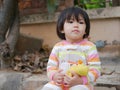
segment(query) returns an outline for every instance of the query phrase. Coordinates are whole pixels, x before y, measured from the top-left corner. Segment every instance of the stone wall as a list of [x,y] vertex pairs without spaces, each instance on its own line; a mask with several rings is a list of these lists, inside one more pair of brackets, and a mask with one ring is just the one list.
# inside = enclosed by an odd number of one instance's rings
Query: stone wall
[[[110,52],[105,50],[103,50],[107,53],[109,52],[109,56],[111,55],[115,56],[119,56],[120,47],[120,7],[107,7],[109,8],[105,8],[97,9],[87,10],[87,12],[90,18],[91,24],[91,29],[90,33],[91,41],[94,42],[100,41],[104,42],[106,48],[110,47],[108,48],[114,49]],[[48,45],[52,48],[56,42],[58,42],[60,39],[57,37],[56,32],[56,23],[58,16],[60,12],[57,12],[49,18],[49,15],[43,14],[35,14],[21,17],[21,22],[20,33],[23,34],[29,35],[29,36],[42,39],[44,40],[43,43],[43,45],[47,44]],[[115,49],[113,48],[117,46],[118,46],[118,49]],[[101,54],[103,56],[108,54],[102,54]]]

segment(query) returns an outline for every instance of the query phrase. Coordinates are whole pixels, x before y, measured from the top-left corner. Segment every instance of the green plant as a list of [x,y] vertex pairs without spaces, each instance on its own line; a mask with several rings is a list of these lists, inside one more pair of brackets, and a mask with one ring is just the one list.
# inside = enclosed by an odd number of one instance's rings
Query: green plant
[[47,0],[47,7],[48,13],[54,13],[58,5],[58,0]]
[[105,7],[105,0],[74,0],[74,4],[77,6],[79,6],[86,9],[90,9],[103,8]]

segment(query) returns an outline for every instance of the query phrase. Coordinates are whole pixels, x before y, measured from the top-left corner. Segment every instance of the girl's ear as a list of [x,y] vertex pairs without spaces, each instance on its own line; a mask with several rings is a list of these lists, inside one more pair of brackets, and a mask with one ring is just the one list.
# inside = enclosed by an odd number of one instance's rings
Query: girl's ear
[[64,33],[64,30],[61,30],[61,33]]

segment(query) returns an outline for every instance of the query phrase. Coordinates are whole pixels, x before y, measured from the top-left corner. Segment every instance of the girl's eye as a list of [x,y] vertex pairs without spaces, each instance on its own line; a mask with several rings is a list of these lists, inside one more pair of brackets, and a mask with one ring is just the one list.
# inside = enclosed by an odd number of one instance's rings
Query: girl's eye
[[84,24],[84,22],[82,21],[80,21],[79,24]]
[[72,19],[71,21],[68,21],[68,23],[73,23]]

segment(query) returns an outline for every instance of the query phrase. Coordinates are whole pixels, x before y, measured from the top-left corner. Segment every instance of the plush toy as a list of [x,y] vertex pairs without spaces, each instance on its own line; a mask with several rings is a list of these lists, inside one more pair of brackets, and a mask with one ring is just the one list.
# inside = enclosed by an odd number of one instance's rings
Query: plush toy
[[67,75],[72,77],[72,73],[70,72],[74,72],[81,76],[87,76],[89,68],[87,65],[83,64],[82,60],[80,60],[79,59],[78,64],[73,64],[69,69],[67,72]]
[[[68,68],[67,75],[71,77],[73,76],[72,73],[73,72],[74,72],[81,76],[82,77],[87,76],[89,69],[89,67],[87,65],[83,64],[82,60],[78,60],[77,64],[73,64],[69,69]],[[63,83],[62,86],[62,90],[67,90],[69,89],[66,89],[66,85],[65,87]]]

